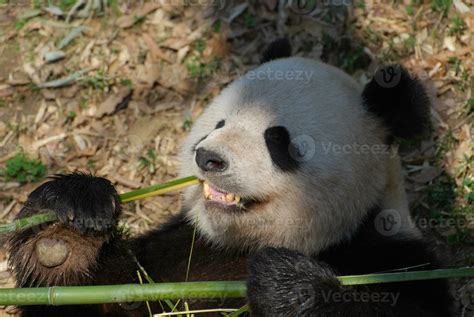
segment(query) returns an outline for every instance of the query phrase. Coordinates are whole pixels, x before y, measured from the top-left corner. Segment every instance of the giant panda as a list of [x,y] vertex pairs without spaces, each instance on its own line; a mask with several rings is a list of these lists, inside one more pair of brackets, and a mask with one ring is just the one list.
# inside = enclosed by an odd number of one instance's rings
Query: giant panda
[[[16,277],[18,287],[41,287],[55,285],[90,285],[136,283],[138,267],[142,266],[155,282],[211,280],[247,280],[247,299],[211,299],[190,302],[192,308],[240,307],[248,301],[252,316],[450,316],[451,301],[446,280],[435,280],[353,286],[342,285],[335,276],[436,269],[440,265],[432,248],[411,221],[403,183],[400,161],[394,141],[398,138],[412,138],[428,129],[429,100],[421,84],[399,65],[382,66],[364,88],[338,68],[310,59],[289,56],[289,43],[280,41],[270,46],[261,65],[230,84],[205,110],[193,126],[179,154],[181,176],[197,175],[201,185],[187,188],[183,194],[183,211],[165,224],[140,237],[128,238],[117,226],[121,210],[117,192],[107,179],[84,174],[57,175],[31,192],[18,218],[48,211],[54,211],[60,220],[14,233],[8,241],[9,263]],[[146,304],[119,304],[68,306],[28,306],[19,308],[22,316],[148,316]],[[191,264],[187,271],[190,248],[194,240]]]

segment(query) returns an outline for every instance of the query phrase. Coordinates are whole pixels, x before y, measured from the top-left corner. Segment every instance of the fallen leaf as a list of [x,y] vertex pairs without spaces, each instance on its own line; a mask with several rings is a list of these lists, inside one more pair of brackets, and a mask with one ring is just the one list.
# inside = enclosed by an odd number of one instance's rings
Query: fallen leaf
[[435,178],[441,174],[442,170],[432,166],[422,169],[417,175],[409,177],[409,179],[421,184],[425,184],[430,182],[434,180]]
[[99,106],[96,113],[95,112],[95,117],[100,118],[106,115],[114,113],[117,109],[125,105],[126,106],[130,100],[132,91],[129,87],[122,87],[118,92],[111,95]]

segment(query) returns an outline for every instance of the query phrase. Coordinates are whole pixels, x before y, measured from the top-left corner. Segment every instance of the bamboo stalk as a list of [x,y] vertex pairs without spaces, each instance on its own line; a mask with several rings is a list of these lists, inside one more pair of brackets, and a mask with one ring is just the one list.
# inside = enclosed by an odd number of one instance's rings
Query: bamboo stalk
[[194,176],[191,176],[183,178],[174,180],[164,183],[140,189],[126,193],[120,195],[121,202],[124,203],[149,197],[164,194],[172,191],[176,191],[189,186],[198,184],[199,180]]
[[[47,288],[5,289],[0,289],[0,305],[15,305],[19,306],[32,305],[73,305],[130,302],[149,301],[155,301],[167,299],[194,298],[238,298],[245,297],[247,284],[243,281],[217,281],[215,282],[193,282],[171,283],[141,284],[108,285],[94,286],[55,286]],[[374,274],[337,277],[342,285],[352,285],[382,283],[403,282],[407,281],[467,277],[474,277],[474,266],[454,269],[443,269],[428,271],[400,272],[396,273]]]
[[112,285],[68,287],[55,286],[47,288],[13,289],[0,289],[0,305],[14,305],[18,306],[31,305],[69,305],[92,304],[149,301],[155,301],[167,299],[194,298],[238,298],[245,297],[246,287],[245,282],[239,281],[220,281],[216,282],[196,282],[174,283],[142,284],[134,284]]
[[[122,203],[125,203],[153,196],[160,195],[173,191],[176,191],[186,187],[198,184],[199,180],[193,176],[183,178],[174,180],[160,184],[151,186],[126,193],[120,195],[120,199]],[[43,214],[40,214],[25,218],[17,219],[12,223],[0,225],[0,234],[11,232],[47,222],[55,221],[58,218],[52,213],[47,213]]]

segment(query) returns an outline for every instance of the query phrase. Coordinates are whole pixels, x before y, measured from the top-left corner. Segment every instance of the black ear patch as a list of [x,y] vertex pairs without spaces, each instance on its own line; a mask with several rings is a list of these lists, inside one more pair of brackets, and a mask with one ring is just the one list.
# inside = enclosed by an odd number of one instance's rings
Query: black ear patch
[[377,69],[374,77],[365,87],[362,94],[363,99],[368,111],[383,119],[384,123],[389,129],[391,137],[410,138],[414,137],[427,131],[430,127],[429,114],[430,101],[423,86],[415,77],[410,75],[401,65],[388,65]]
[[285,127],[281,126],[275,126],[265,129],[264,136],[265,140],[269,153],[274,164],[279,168],[284,171],[292,171],[298,168],[299,164],[291,155],[291,142],[288,131]]
[[289,40],[286,38],[281,38],[274,41],[267,47],[262,56],[261,61],[262,64],[275,59],[290,57],[292,49]]

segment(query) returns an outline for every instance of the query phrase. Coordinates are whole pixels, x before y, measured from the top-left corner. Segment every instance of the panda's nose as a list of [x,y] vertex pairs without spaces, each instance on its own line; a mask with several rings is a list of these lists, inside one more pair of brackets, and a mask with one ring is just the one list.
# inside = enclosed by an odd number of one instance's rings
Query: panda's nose
[[229,164],[218,154],[214,152],[207,150],[203,148],[197,148],[195,159],[198,166],[203,170],[207,172],[221,172],[226,170]]

